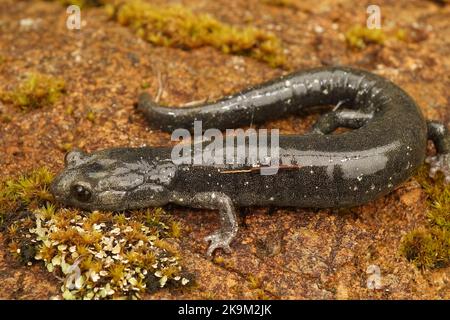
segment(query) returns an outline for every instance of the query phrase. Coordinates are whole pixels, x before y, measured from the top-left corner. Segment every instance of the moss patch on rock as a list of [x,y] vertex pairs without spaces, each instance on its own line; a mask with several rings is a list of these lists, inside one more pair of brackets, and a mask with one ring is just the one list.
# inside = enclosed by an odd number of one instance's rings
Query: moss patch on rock
[[0,214],[6,219],[6,215],[9,213],[15,212],[26,209],[34,210],[52,200],[52,196],[49,191],[49,186],[53,178],[53,175],[47,168],[43,167],[26,174],[22,175],[17,178],[7,178],[0,182]]
[[348,30],[345,34],[345,38],[347,43],[350,48],[357,49],[363,49],[371,45],[384,45],[388,41],[394,40],[395,41],[408,41],[408,35],[406,30],[402,28],[395,29],[389,30],[385,32],[384,29],[370,29],[365,26],[358,25],[354,25],[348,29]]
[[360,49],[364,48],[370,44],[378,44],[382,45],[386,40],[386,36],[384,32],[380,29],[369,29],[364,26],[357,25],[352,27],[345,33],[345,37],[347,42],[350,47]]
[[107,6],[108,11],[112,18],[121,24],[129,27],[135,31],[137,35],[155,45],[191,49],[207,46],[211,46],[225,53],[249,56],[267,63],[275,67],[283,66],[286,62],[281,42],[274,34],[252,27],[238,27],[221,22],[210,15],[194,13],[188,8],[179,5],[163,6],[157,6],[138,0],[133,0],[125,2]]
[[401,246],[401,252],[408,260],[412,262],[420,268],[435,268],[446,267],[450,265],[450,185],[445,185],[443,175],[439,175],[436,181],[428,176],[429,166],[423,166],[420,170],[416,178],[423,188],[428,197],[429,208],[427,213],[429,225],[420,229],[414,230],[404,237]]
[[184,271],[174,239],[181,235],[182,229],[179,222],[170,217],[160,208],[114,214],[110,212],[86,212],[76,209],[68,209],[60,207],[54,202],[48,190],[53,176],[47,169],[41,168],[15,179],[7,179],[0,185],[0,222],[10,254],[23,263],[29,265],[39,263],[61,281],[61,297],[65,299],[115,299],[122,298],[137,299],[145,292],[150,292],[167,287],[184,287],[192,283],[192,276]]
[[8,103],[11,103],[15,106],[22,109],[34,109],[52,105],[58,101],[60,97],[65,91],[65,82],[63,79],[37,73],[30,73],[12,90],[4,92],[0,92],[0,99]]

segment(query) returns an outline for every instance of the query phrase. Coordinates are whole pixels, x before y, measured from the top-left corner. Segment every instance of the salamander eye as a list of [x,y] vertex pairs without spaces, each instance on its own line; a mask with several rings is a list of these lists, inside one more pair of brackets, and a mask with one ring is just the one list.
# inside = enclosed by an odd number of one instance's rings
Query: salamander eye
[[78,201],[85,202],[89,201],[92,195],[91,191],[86,187],[78,184],[76,184],[72,186],[71,191],[72,194]]

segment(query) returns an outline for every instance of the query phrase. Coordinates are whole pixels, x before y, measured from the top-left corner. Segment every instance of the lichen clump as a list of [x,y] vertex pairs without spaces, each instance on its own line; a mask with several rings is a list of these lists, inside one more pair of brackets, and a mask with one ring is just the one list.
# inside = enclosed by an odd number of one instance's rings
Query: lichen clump
[[370,29],[364,26],[356,25],[351,28],[345,33],[345,37],[347,42],[350,47],[355,48],[361,49],[365,48],[369,44],[383,44],[386,40],[386,36],[384,32],[380,29]]
[[197,14],[182,6],[176,5],[162,7],[143,2],[139,0],[133,0],[114,5],[107,6],[110,16],[121,24],[132,28],[139,36],[153,44],[160,46],[176,47],[186,49],[198,48],[205,46],[211,46],[220,50],[225,53],[246,55],[265,62],[275,67],[282,66],[286,62],[280,40],[275,35],[253,27],[242,28],[223,23],[208,14]]
[[408,260],[412,262],[420,268],[435,268],[446,267],[450,265],[450,185],[444,185],[444,179],[442,174],[435,181],[428,176],[429,166],[423,166],[419,172],[416,178],[423,188],[428,197],[429,210],[427,214],[429,222],[428,226],[412,231],[403,238],[401,248],[401,252]]
[[42,263],[45,268],[61,280],[61,297],[65,299],[111,299],[125,298],[138,299],[143,292],[152,292],[164,287],[184,287],[193,281],[182,268],[177,250],[170,240],[180,236],[181,228],[178,222],[166,215],[162,208],[118,214],[96,211],[89,213],[74,209],[62,208],[53,203],[48,191],[52,176],[47,169],[39,169],[17,179],[9,179],[1,184],[0,197],[1,230],[5,233],[5,239],[10,253],[23,263],[27,264]]
[[37,73],[32,73],[27,75],[25,79],[17,85],[17,87],[10,91],[0,93],[0,98],[5,101],[13,104],[13,105],[22,109],[34,109],[52,105],[58,101],[60,97],[65,91],[65,81],[62,79]]

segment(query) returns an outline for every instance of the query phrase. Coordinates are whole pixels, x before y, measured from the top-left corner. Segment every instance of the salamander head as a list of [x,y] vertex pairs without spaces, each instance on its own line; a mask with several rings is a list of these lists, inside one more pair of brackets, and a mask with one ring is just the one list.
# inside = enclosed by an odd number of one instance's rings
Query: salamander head
[[117,211],[164,205],[168,202],[169,194],[168,188],[176,171],[176,167],[171,161],[161,160],[152,156],[150,148],[146,150],[129,148],[116,148],[87,154],[77,150],[69,152],[65,158],[65,169],[56,177],[51,186],[51,191],[56,200],[66,205],[77,207],[88,210],[106,210]]

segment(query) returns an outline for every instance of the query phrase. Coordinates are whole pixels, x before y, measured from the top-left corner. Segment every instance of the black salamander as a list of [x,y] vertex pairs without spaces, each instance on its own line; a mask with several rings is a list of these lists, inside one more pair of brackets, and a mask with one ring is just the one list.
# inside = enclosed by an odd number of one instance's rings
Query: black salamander
[[[395,84],[381,77],[365,71],[344,67],[310,69],[291,74],[249,89],[214,102],[191,107],[164,107],[154,103],[148,94],[141,94],[138,106],[152,125],[166,131],[182,128],[192,131],[194,120],[201,120],[203,129],[214,128],[221,130],[240,127],[303,112],[317,106],[338,105],[318,120],[308,135],[283,135],[278,138],[277,174],[261,174],[262,162],[226,165],[215,163],[173,163],[171,147],[113,148],[94,152],[89,154],[76,150],[66,154],[66,167],[56,178],[51,188],[55,198],[65,204],[90,210],[98,209],[116,211],[163,205],[171,203],[194,208],[214,209],[219,210],[222,228],[205,239],[211,242],[207,252],[210,256],[218,247],[229,251],[231,242],[237,233],[236,207],[249,206],[342,207],[360,205],[387,194],[412,176],[425,159],[428,138],[434,142],[438,154],[427,158],[431,166],[431,176],[440,170],[444,173],[446,182],[450,182],[450,135],[446,125],[425,120],[419,108],[411,97]],[[355,129],[339,134],[330,134],[339,127]]]

